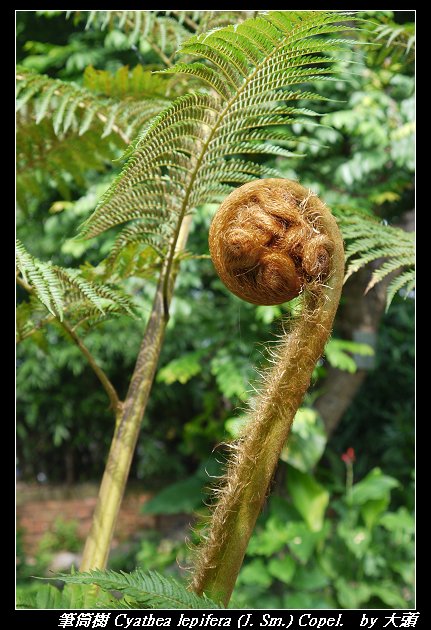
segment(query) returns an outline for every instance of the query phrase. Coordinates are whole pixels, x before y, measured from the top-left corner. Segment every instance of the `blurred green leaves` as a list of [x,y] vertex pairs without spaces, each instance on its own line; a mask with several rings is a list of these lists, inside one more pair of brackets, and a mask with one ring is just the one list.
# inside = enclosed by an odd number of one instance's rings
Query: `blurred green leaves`
[[320,531],[323,526],[325,511],[327,507],[329,499],[329,492],[322,486],[310,475],[290,467],[287,474],[287,487],[293,504],[308,525],[311,531],[316,532]]
[[244,362],[243,358],[231,354],[226,348],[222,348],[216,354],[214,358],[211,362],[211,373],[215,376],[217,384],[222,394],[228,398],[232,398],[236,397],[244,401],[247,397],[247,387],[251,370],[251,366]]
[[400,484],[393,478],[383,474],[379,468],[375,468],[363,479],[354,486],[350,495],[350,500],[352,504],[362,506],[369,501],[385,499],[389,499],[390,493],[391,490]]
[[[352,487],[353,504],[348,495],[331,497],[312,475],[303,473],[287,466],[288,499],[272,495],[265,513],[260,518],[248,549],[246,562],[240,574],[233,598],[237,605],[250,599],[255,607],[280,607],[301,608],[305,605],[317,607],[405,607],[412,604],[414,570],[412,540],[414,532],[414,520],[403,507],[396,513],[389,509],[390,492],[397,486],[397,481],[376,469]],[[268,588],[275,593],[284,592],[282,599],[267,599]],[[314,513],[315,519],[310,521],[310,514]]]
[[348,499],[352,506],[359,506],[362,517],[368,530],[371,530],[381,514],[386,510],[389,504],[391,490],[399,486],[399,482],[392,477],[383,474],[379,468],[375,468],[363,479],[353,487]]
[[202,350],[197,352],[187,353],[178,358],[171,361],[165,366],[158,371],[157,380],[168,385],[177,382],[184,384],[188,382],[193,377],[201,372],[201,361],[203,354]]
[[374,351],[372,347],[366,344],[341,339],[331,338],[325,348],[325,355],[328,361],[331,366],[354,374],[358,368],[352,355],[356,354],[362,356],[374,356]]
[[143,514],[167,514],[190,513],[200,506],[203,500],[202,481],[198,476],[193,476],[189,478],[170,485],[157,494],[157,496],[151,499],[143,506]]
[[[241,356],[237,357],[233,356],[227,348],[218,349],[209,361],[211,373],[214,377],[220,392],[229,399],[233,399],[238,398],[243,400],[247,398],[247,394],[246,390],[251,367],[245,362]],[[200,351],[187,353],[178,358],[171,361],[160,370],[157,376],[157,380],[168,385],[177,382],[184,384],[188,382],[191,378],[201,372],[203,368],[204,358],[208,353],[205,349]]]
[[291,556],[286,555],[282,558],[276,557],[271,559],[268,563],[267,568],[269,575],[281,581],[286,584],[290,584],[296,572],[296,565],[294,561]]
[[327,440],[322,420],[318,416],[317,412],[310,408],[303,407],[298,410],[293,423],[289,440],[281,454],[281,459],[287,462],[300,471],[304,473],[311,471],[320,459],[324,451]]

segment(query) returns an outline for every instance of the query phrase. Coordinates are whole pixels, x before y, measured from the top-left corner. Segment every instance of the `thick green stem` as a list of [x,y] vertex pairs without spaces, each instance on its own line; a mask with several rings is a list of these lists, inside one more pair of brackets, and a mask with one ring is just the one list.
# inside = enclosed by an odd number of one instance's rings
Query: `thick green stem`
[[116,426],[99,492],[98,499],[93,518],[91,530],[86,541],[80,571],[105,568],[115,527],[138,437],[142,419],[150,392],[161,348],[167,321],[164,315],[163,284],[159,283],[154,299],[153,306],[126,399],[117,415]]
[[255,399],[244,437],[235,448],[226,472],[225,483],[219,492],[219,499],[213,513],[206,540],[199,551],[191,588],[198,594],[205,593],[214,600],[228,604],[257,518],[267,495],[269,486],[277,465],[281,451],[286,442],[296,412],[309,385],[313,369],[323,350],[331,331],[341,292],[344,270],[344,257],[342,239],[335,221],[329,211],[324,206],[319,213],[323,230],[334,242],[331,275],[326,285],[317,290],[305,291],[303,311],[295,326],[280,343],[273,368],[266,374],[262,390]]
[[[168,308],[171,300],[177,269],[165,262],[154,298],[151,314],[145,332],[127,396],[117,415],[116,427],[100,488],[91,528],[85,546],[80,571],[106,568],[111,543],[142,421],[151,389],[161,349],[168,318]],[[176,252],[182,251],[186,243],[191,223],[191,216],[186,216],[182,222],[176,243]]]

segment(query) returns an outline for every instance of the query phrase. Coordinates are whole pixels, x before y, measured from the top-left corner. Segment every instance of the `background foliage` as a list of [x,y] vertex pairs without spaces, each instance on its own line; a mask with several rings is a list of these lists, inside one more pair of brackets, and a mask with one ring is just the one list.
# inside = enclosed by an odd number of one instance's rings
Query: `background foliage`
[[[409,12],[371,11],[361,14],[372,21],[355,35],[361,44],[335,63],[353,62],[350,80],[316,82],[319,93],[331,99],[316,106],[322,125],[295,122],[293,132],[309,141],[299,148],[305,157],[258,158],[318,193],[335,210],[351,257],[351,271],[386,256],[374,269],[375,281],[403,266],[403,293],[399,276],[392,280],[392,303],[380,324],[373,368],[329,441],[324,423],[313,405],[323,392],[329,368],[355,373],[359,358],[373,354],[372,348],[343,337],[343,322],[338,320],[324,358],[316,369],[312,387],[295,421],[291,444],[283,454],[271,499],[260,519],[235,590],[232,605],[258,607],[410,607],[413,601],[413,347],[412,238],[396,227],[414,206],[414,26]],[[114,266],[100,260],[107,256],[118,232],[110,230],[87,242],[73,238],[121,168],[118,159],[141,126],[173,98],[192,89],[194,79],[149,74],[172,64],[178,45],[190,35],[249,17],[249,12],[90,12],[22,11],[17,16],[18,79],[26,82],[18,94],[17,233],[32,257],[78,271],[81,283],[120,282],[141,314],[149,311],[153,289],[152,279],[159,262],[154,248],[130,245],[119,254]],[[214,206],[203,205],[195,217],[186,255],[178,278],[166,338],[130,477],[157,494],[145,509],[154,514],[202,513],[208,471],[216,475],[224,455],[220,446],[211,457],[214,446],[237,434],[242,409],[258,366],[265,362],[260,345],[279,331],[279,317],[293,306],[261,307],[242,302],[225,291],[208,258],[207,232]],[[21,480],[47,479],[52,484],[100,479],[113,425],[105,394],[82,356],[55,320],[46,325],[18,286],[18,330],[24,338],[17,350],[18,421],[17,466]],[[142,323],[113,306],[94,328],[75,316],[87,344],[123,397],[142,335]],[[154,532],[133,543],[125,554],[112,558],[112,569],[131,570],[137,567],[178,573],[190,554],[184,544]],[[347,447],[355,447],[354,485],[345,484],[348,465],[340,459]],[[29,574],[23,554],[17,571],[23,581]],[[38,559],[41,572],[48,562],[43,544]],[[368,29],[375,29],[380,45],[371,47]],[[55,86],[35,72],[57,80]]]

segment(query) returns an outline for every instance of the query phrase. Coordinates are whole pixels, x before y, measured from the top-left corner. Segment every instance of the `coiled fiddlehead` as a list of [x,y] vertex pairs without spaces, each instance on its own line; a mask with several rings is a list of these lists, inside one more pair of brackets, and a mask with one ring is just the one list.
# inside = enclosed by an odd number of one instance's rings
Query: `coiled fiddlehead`
[[280,304],[301,294],[302,310],[288,333],[284,335],[273,355],[272,367],[265,372],[261,388],[250,405],[249,418],[242,436],[233,446],[223,483],[215,492],[217,499],[204,542],[198,550],[191,588],[199,594],[205,593],[213,599],[228,604],[246,549],[296,412],[309,385],[312,372],[330,334],[341,292],[344,273],[344,255],[342,238],[335,220],[328,209],[316,196],[296,182],[283,179],[266,179],[245,184],[229,195],[214,216],[209,235],[210,250],[218,275],[235,295],[255,304]]
[[288,301],[299,295],[305,285],[317,280],[324,280],[328,275],[330,257],[334,248],[332,241],[319,227],[319,214],[316,210],[316,198],[311,197],[299,184],[281,179],[268,179],[249,183],[236,190],[223,202],[212,222],[209,235],[210,252],[218,274],[232,293],[249,302],[261,305],[275,305]]

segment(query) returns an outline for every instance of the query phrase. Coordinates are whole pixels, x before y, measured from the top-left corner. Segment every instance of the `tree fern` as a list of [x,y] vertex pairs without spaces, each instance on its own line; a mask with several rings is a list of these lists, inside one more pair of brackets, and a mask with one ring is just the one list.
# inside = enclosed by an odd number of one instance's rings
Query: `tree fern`
[[189,609],[220,608],[216,603],[206,597],[200,597],[186,589],[186,587],[172,577],[165,577],[154,571],[144,572],[138,569],[131,573],[98,570],[70,575],[60,574],[58,578],[69,584],[94,584],[106,591],[114,590],[121,592],[131,606],[136,608],[169,609],[185,608]]
[[346,258],[350,261],[346,273],[346,279],[365,265],[379,260],[378,268],[373,272],[367,291],[390,274],[397,272],[397,276],[389,284],[387,292],[387,309],[395,295],[401,288],[408,294],[415,286],[415,234],[402,229],[380,223],[374,219],[365,215],[345,213],[338,214],[343,235],[347,243],[346,252]]
[[18,281],[38,299],[19,305],[17,313],[17,326],[18,340],[22,340],[52,320],[46,313],[37,308],[37,301],[42,304],[52,317],[63,321],[65,313],[69,322],[73,322],[76,327],[89,320],[94,322],[113,314],[126,314],[134,316],[133,304],[131,300],[124,292],[105,284],[97,284],[84,278],[78,270],[61,268],[50,263],[43,262],[29,254],[21,242],[17,240],[16,253]]
[[[121,434],[114,434],[90,533],[85,546],[81,567],[84,571],[105,566],[115,524],[142,418],[153,380],[167,322],[177,268],[176,255],[185,249],[193,210],[201,204],[215,201],[235,186],[238,175],[250,182],[273,171],[243,158],[244,153],[288,155],[298,140],[285,147],[269,138],[255,140],[252,134],[265,126],[272,128],[308,115],[296,102],[302,98],[319,99],[319,95],[305,89],[304,83],[323,77],[323,64],[327,62],[330,71],[331,56],[342,49],[344,40],[327,38],[329,34],[345,30],[344,21],[351,21],[351,16],[319,11],[315,12],[277,12],[190,38],[180,53],[180,64],[192,55],[199,59],[186,65],[191,77],[204,83],[202,91],[179,97],[167,108],[148,123],[126,152],[127,163],[113,185],[107,190],[93,214],[83,225],[81,235],[93,237],[116,225],[129,223],[116,239],[125,248],[128,243],[146,239],[159,225],[157,244],[163,259],[152,308],[133,375],[126,404],[118,421],[128,435],[127,445],[121,442]],[[174,75],[182,72],[184,64],[168,69]],[[210,56],[200,48],[204,45],[210,49]],[[326,61],[316,62],[319,55]]]
[[[111,251],[114,259],[142,244],[149,244],[163,262],[152,310],[124,405],[113,402],[119,431],[115,432],[89,538],[84,552],[83,567],[89,568],[105,566],[113,530],[162,343],[179,252],[184,249],[192,212],[201,204],[218,201],[239,184],[249,182],[258,177],[277,177],[279,172],[244,156],[293,156],[298,144],[308,140],[285,133],[294,122],[316,115],[302,101],[325,101],[317,87],[314,91],[305,84],[333,80],[331,65],[341,54],[345,41],[333,35],[351,26],[351,15],[328,12],[273,12],[199,35],[198,17],[182,11],[161,16],[160,12],[105,12],[100,28],[107,28],[109,23],[128,30],[129,43],[134,46],[155,28],[161,40],[152,47],[168,67],[163,76],[186,77],[200,86],[199,92],[182,96],[169,105],[166,98],[156,110],[140,112],[141,102],[120,101],[131,93],[123,72],[102,87],[108,75],[89,69],[85,88],[39,76],[20,77],[19,96],[20,123],[31,126],[47,124],[55,137],[66,141],[69,135],[89,137],[92,132],[99,133],[101,144],[117,137],[125,144],[139,131],[125,155],[126,166],[82,228],[82,235],[89,239],[115,226],[126,224]],[[71,317],[75,326],[89,318],[103,316],[118,303],[115,296],[102,295],[80,274],[37,261],[22,248],[19,265],[22,283],[34,294],[23,310],[23,318],[37,298],[48,312],[38,318],[38,326],[51,318]],[[119,589],[134,602],[155,607],[194,605],[184,598],[192,595],[157,575],[134,574],[134,579],[120,574],[98,572],[64,579],[95,584],[107,589]],[[180,42],[179,63],[170,67]],[[21,336],[31,335],[31,329],[23,323]],[[362,258],[367,245],[351,254]],[[24,155],[31,165],[31,142]],[[163,36],[156,24],[165,24]],[[155,99],[141,107],[152,107]],[[175,23],[170,43],[170,27]],[[94,91],[108,98],[95,97]],[[93,24],[100,18],[95,12]],[[364,243],[369,236],[361,233]]]

